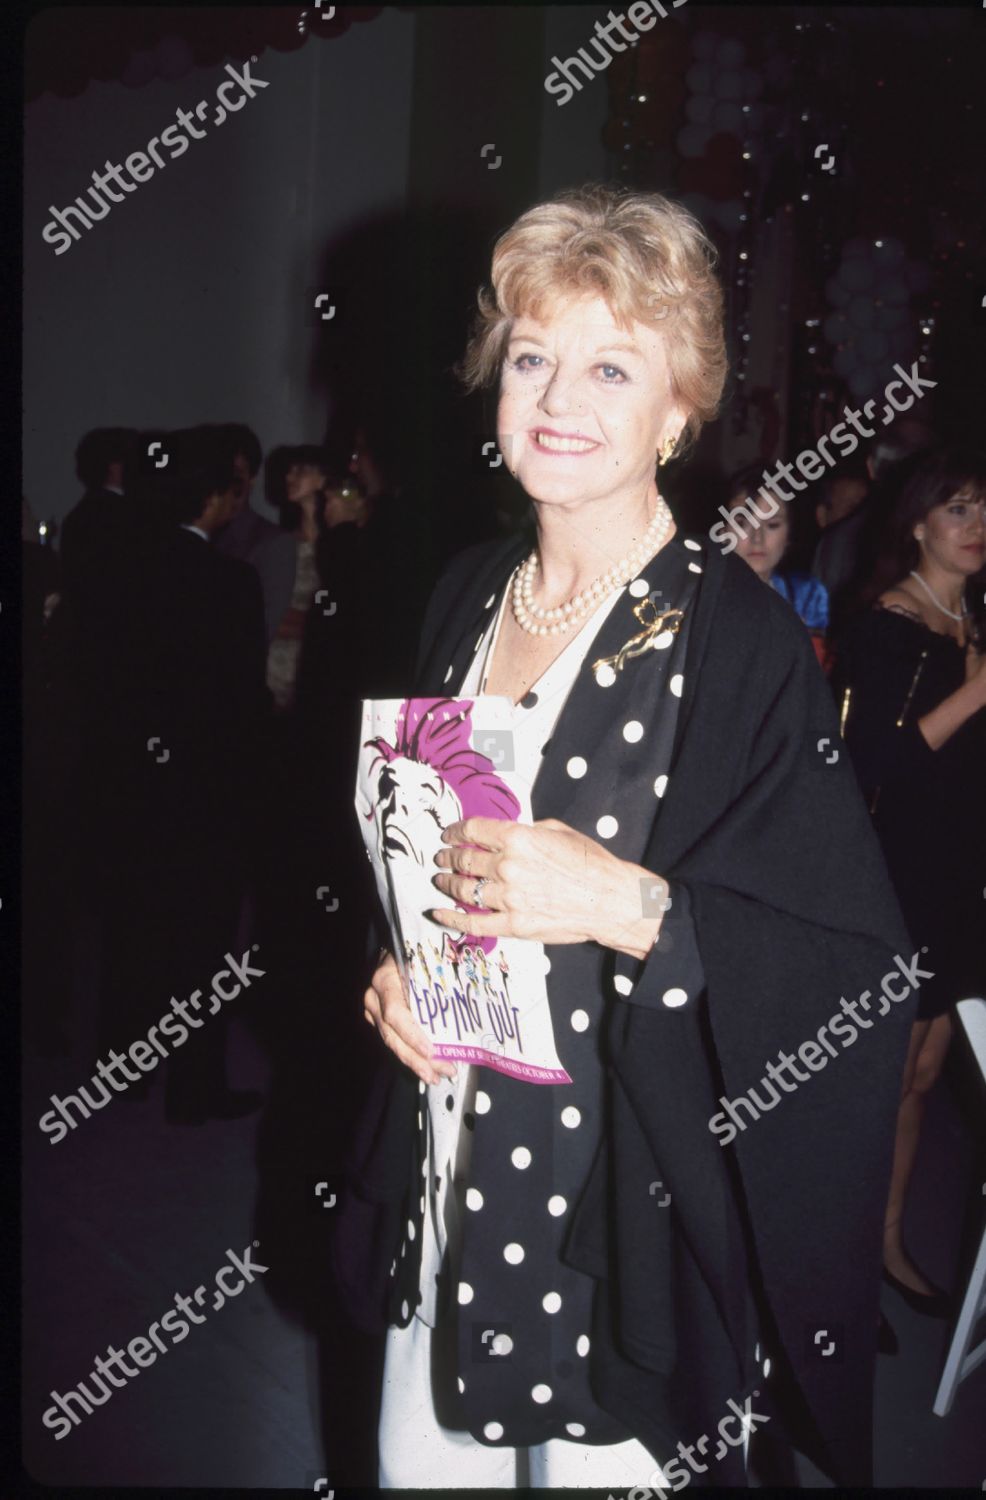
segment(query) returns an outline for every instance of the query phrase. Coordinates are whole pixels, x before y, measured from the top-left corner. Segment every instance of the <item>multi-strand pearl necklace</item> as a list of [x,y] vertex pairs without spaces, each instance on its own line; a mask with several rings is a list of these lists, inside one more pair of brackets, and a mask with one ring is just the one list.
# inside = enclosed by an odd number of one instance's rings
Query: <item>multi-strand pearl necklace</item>
[[659,498],[656,511],[640,541],[620,560],[583,590],[561,605],[546,610],[533,603],[534,578],[539,565],[538,554],[536,547],[515,572],[512,589],[512,607],[517,623],[529,634],[541,636],[563,634],[581,622],[609,593],[623,586],[637,574],[641,566],[664,542],[673,524],[673,517],[665,502]]

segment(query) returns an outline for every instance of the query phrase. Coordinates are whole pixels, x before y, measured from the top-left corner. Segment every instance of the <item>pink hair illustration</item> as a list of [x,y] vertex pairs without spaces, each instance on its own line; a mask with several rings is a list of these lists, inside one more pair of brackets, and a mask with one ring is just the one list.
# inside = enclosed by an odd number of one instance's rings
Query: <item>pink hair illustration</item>
[[[419,799],[427,792],[428,811],[440,827],[472,815],[516,820],[520,812],[519,800],[498,775],[490,758],[471,747],[471,700],[416,698],[402,702],[396,721],[394,744],[380,736],[365,742],[365,747],[377,750],[370,772],[378,771],[378,803],[383,827],[396,813],[401,794],[398,760],[435,771],[439,785],[420,780],[414,791]],[[497,946],[497,937],[447,932],[456,954],[468,945],[490,952]],[[442,805],[447,814],[453,810],[447,794],[451,793],[461,812],[441,818]],[[404,838],[400,852],[420,858]],[[456,900],[457,908],[472,912],[479,908]],[[363,816],[373,818],[373,809]]]

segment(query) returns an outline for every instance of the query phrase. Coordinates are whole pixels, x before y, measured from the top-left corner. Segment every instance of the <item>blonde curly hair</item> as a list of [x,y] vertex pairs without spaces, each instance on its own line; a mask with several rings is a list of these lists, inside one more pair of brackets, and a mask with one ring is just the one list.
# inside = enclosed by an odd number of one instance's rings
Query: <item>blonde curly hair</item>
[[688,414],[677,451],[696,439],[702,426],[717,415],[727,372],[723,317],[723,293],[715,271],[716,251],[696,218],[684,207],[657,193],[636,193],[602,184],[589,184],[527,210],[498,238],[492,255],[491,286],[479,288],[478,311],[464,355],[455,371],[468,390],[493,387],[498,381],[513,321],[522,315],[537,318],[561,295],[599,294],[605,298],[617,322],[628,331],[632,322],[663,322],[672,395]]

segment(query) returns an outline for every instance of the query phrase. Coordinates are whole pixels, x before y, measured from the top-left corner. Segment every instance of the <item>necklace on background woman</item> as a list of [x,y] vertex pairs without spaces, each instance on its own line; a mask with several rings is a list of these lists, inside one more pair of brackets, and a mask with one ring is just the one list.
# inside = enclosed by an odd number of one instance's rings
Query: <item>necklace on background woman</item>
[[922,587],[939,610],[954,621],[962,623],[969,612],[963,600],[960,614],[950,610],[941,602],[921,575],[916,570],[911,570],[910,574]]
[[641,539],[615,564],[563,604],[547,609],[533,603],[534,578],[539,566],[537,546],[518,568],[514,576],[511,597],[514,616],[521,628],[531,635],[552,636],[567,632],[577,625],[613,591],[622,587],[637,574],[642,564],[665,542],[673,524],[673,518],[665,501],[659,497],[656,511]]

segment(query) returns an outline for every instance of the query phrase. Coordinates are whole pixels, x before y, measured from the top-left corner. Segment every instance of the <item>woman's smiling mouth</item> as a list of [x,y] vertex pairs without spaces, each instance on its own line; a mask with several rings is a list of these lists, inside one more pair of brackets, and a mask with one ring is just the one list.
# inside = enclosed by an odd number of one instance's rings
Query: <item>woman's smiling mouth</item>
[[550,429],[538,428],[532,430],[530,434],[533,443],[540,451],[563,454],[582,454],[590,452],[600,446],[597,442],[577,436],[558,433]]

